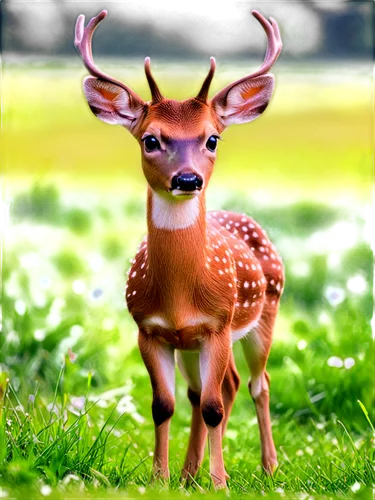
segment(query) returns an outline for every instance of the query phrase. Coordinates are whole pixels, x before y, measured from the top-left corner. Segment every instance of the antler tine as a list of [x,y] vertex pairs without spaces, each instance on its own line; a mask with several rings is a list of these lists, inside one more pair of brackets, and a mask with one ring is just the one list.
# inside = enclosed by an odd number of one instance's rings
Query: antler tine
[[161,102],[164,98],[160,91],[151,71],[151,62],[149,57],[145,57],[145,72],[151,93],[152,99],[152,103],[156,103]]
[[255,18],[259,21],[266,33],[268,42],[266,54],[262,66],[255,72],[250,75],[252,77],[258,76],[266,73],[273,65],[276,61],[281,51],[282,47],[282,43],[280,34],[278,26],[275,20],[271,17],[269,22],[264,16],[257,11],[253,9],[252,13]]
[[253,9],[252,14],[261,24],[266,33],[268,42],[266,54],[262,65],[258,70],[230,84],[220,91],[213,99],[225,98],[233,87],[247,80],[266,74],[267,72],[277,60],[282,48],[282,42],[278,26],[275,20],[271,18],[269,21],[257,11]]
[[77,19],[75,31],[75,40],[74,44],[81,57],[86,68],[92,76],[100,79],[105,80],[120,86],[126,90],[131,96],[137,100],[140,98],[128,87],[120,81],[101,71],[94,62],[92,52],[92,38],[95,30],[99,24],[107,15],[107,11],[104,10],[90,20],[86,27],[84,26],[85,20],[85,15],[80,15]]
[[210,68],[208,73],[205,79],[199,92],[196,97],[196,99],[201,101],[203,102],[207,102],[207,99],[210,85],[214,75],[216,67],[216,62],[214,57],[210,57]]

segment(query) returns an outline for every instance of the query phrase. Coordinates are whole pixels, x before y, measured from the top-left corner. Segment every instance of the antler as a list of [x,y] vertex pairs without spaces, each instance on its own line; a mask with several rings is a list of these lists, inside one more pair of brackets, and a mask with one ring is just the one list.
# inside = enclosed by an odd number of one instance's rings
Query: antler
[[160,91],[154,78],[151,72],[151,68],[150,59],[149,57],[146,57],[145,62],[145,72],[148,83],[150,88],[152,99],[152,103],[156,103],[162,101],[164,98]]
[[205,79],[199,92],[196,97],[196,99],[206,103],[208,95],[210,85],[213,78],[215,72],[216,66],[215,58],[211,56],[210,61],[210,68],[208,73]]
[[120,81],[101,71],[94,62],[92,52],[92,38],[95,30],[99,24],[107,15],[107,11],[103,9],[97,16],[92,18],[86,27],[84,26],[85,20],[85,15],[80,15],[77,19],[75,31],[75,40],[74,44],[82,59],[85,66],[91,75],[102,80],[106,80],[119,86],[125,89],[136,101],[140,101],[140,98],[128,87]]
[[282,43],[279,29],[276,21],[271,17],[269,22],[264,16],[254,9],[251,14],[258,20],[266,32],[268,45],[265,57],[262,66],[256,71],[232,83],[219,92],[215,97],[223,97],[227,93],[235,86],[246,80],[266,74],[276,61],[282,49]]

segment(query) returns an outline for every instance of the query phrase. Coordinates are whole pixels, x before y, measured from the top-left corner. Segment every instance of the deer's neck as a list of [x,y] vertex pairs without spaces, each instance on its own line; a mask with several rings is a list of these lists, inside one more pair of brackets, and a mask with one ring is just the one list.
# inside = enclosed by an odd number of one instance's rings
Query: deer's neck
[[148,253],[149,267],[153,276],[162,288],[163,282],[171,294],[183,290],[193,290],[192,281],[196,282],[201,274],[205,264],[206,234],[206,211],[204,194],[184,200],[178,199],[171,199],[158,194],[149,189],[148,194],[147,214],[148,232]]

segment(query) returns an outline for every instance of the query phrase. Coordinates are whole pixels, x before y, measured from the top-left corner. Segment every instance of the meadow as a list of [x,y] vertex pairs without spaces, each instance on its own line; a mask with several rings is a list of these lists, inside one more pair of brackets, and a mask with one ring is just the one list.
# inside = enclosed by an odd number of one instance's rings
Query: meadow
[[[249,213],[264,226],[283,256],[286,270],[286,286],[268,367],[271,378],[271,413],[280,466],[272,478],[261,471],[258,429],[253,405],[247,390],[248,373],[238,345],[233,346],[242,381],[224,442],[229,492],[214,492],[209,480],[207,455],[198,477],[189,484],[182,484],[179,478],[189,433],[190,409],[182,376],[177,376],[176,409],[172,424],[170,445],[171,477],[169,484],[154,484],[150,479],[153,443],[150,383],[137,348],[137,330],[125,308],[123,292],[130,261],[145,231],[145,182],[142,176],[138,146],[125,130],[100,123],[90,112],[81,93],[80,80],[84,72],[77,63],[56,65],[6,64],[3,79],[2,163],[3,167],[2,318],[0,365],[0,498],[177,498],[188,497],[295,498],[301,500],[325,498],[369,498],[375,480],[373,411],[372,270],[371,232],[372,142],[371,76],[359,62],[333,68],[320,64],[313,67],[286,65],[277,75],[276,96],[260,121],[226,130],[208,196],[209,207]],[[206,68],[163,64],[155,69],[165,95],[183,98],[193,94]],[[149,95],[137,64],[130,60],[122,72],[113,60],[112,71],[143,96]],[[247,72],[241,61],[233,67],[225,63],[214,83],[214,92],[230,80]]]

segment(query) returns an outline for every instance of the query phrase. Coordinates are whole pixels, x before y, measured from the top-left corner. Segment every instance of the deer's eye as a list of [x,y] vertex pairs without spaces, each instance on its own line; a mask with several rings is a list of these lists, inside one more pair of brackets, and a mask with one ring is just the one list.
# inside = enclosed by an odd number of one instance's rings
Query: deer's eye
[[161,147],[160,143],[156,137],[152,135],[148,135],[150,136],[146,136],[143,140],[145,145],[145,148],[147,152],[151,152],[160,149]]
[[210,152],[214,152],[216,150],[217,146],[218,137],[214,135],[213,135],[209,137],[206,143],[206,147]]

